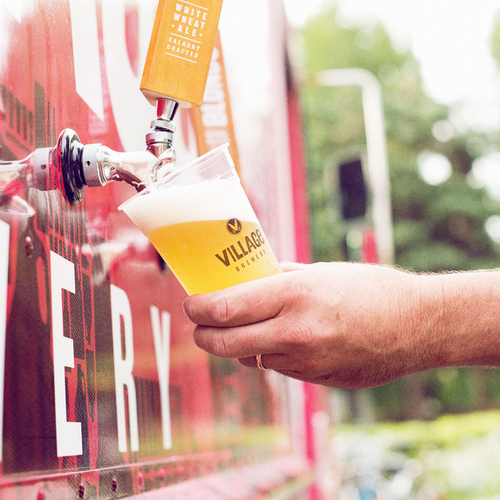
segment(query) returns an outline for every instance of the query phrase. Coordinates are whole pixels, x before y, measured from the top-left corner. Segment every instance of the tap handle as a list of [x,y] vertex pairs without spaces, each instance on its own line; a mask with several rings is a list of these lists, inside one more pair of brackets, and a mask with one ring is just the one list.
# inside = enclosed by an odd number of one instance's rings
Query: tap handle
[[155,106],[158,99],[167,99],[177,102],[182,107],[198,106],[202,103],[215,40],[223,0],[197,0],[196,3],[182,0],[160,0],[157,11],[149,48],[141,82],[141,90],[150,103]]

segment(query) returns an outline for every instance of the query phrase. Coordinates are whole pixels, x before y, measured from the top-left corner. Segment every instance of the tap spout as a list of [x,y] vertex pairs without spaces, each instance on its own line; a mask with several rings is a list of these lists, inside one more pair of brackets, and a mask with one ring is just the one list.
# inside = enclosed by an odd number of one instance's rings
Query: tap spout
[[[151,130],[146,136],[147,149],[159,159],[167,150],[172,150],[173,134],[176,129],[173,119],[174,118],[178,108],[178,102],[165,98],[159,98],[157,101],[157,118],[151,122]],[[175,161],[174,157],[171,161]]]

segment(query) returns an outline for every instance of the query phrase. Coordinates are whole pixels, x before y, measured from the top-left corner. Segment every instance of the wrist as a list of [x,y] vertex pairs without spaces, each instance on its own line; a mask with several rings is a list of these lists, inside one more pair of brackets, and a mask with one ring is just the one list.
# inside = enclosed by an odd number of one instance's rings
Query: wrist
[[419,303],[416,326],[421,332],[413,332],[420,337],[423,344],[422,361],[428,365],[425,369],[443,366],[500,366],[500,273],[496,271],[482,271],[447,274],[425,275],[417,276],[419,280]]

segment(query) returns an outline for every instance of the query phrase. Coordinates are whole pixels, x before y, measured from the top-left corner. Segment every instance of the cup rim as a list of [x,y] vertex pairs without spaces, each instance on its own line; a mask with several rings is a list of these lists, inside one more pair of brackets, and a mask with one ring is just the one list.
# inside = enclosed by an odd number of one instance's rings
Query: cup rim
[[192,160],[184,165],[173,170],[160,179],[146,187],[146,188],[139,192],[122,203],[118,206],[118,210],[123,210],[124,206],[136,198],[145,195],[162,186],[167,182],[178,177],[179,176],[184,174],[196,166],[198,167],[203,165],[222,152],[227,152],[229,148],[229,143],[225,143]]

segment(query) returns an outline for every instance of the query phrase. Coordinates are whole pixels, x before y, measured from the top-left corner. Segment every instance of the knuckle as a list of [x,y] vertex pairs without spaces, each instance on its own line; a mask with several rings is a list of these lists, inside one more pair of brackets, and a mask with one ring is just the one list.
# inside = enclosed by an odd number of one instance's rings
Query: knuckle
[[311,375],[316,375],[322,369],[321,364],[318,359],[314,356],[309,355],[305,355],[300,358],[301,366],[301,370]]
[[300,302],[304,299],[311,290],[300,278],[302,277],[301,276],[295,277],[287,282],[286,287],[287,288],[286,292],[287,296],[293,297],[295,301]]
[[220,357],[224,358],[229,357],[228,354],[228,346],[226,342],[225,337],[222,335],[215,335],[213,339],[212,346],[212,353],[217,356]]
[[301,346],[309,346],[314,339],[315,335],[313,326],[309,323],[305,322],[298,322],[293,325],[290,330],[289,333],[290,340],[296,345]]
[[216,324],[225,325],[230,321],[233,315],[234,309],[230,300],[227,297],[223,296],[218,298],[210,305],[210,316]]

